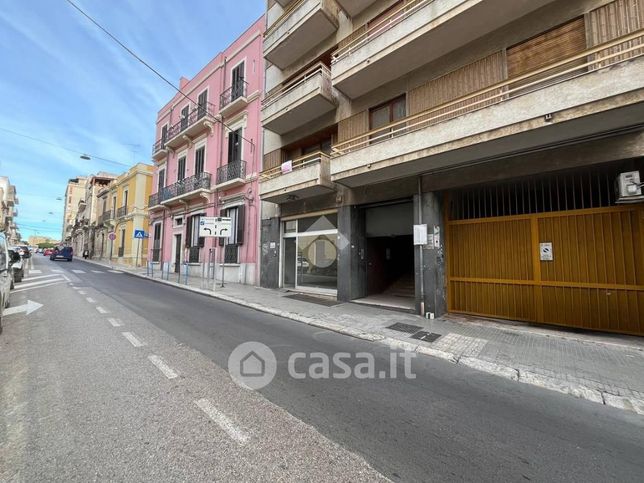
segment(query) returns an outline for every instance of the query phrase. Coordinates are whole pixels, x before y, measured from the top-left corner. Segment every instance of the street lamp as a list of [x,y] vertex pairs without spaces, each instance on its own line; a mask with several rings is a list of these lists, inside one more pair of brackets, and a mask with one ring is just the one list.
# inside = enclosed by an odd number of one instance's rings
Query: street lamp
[[90,156],[86,154],[82,154],[80,157],[80,159],[86,160],[90,160],[91,158]]

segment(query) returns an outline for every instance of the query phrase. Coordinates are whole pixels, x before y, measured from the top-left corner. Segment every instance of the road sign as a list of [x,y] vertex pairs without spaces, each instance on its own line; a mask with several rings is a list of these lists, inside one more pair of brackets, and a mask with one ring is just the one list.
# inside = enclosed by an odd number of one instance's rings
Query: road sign
[[232,224],[232,219],[229,217],[201,217],[199,224],[199,237],[210,237],[225,238],[231,236]]
[[116,238],[116,236],[115,232],[109,232],[108,235],[108,239],[112,241],[114,241]]
[[146,234],[144,230],[134,230],[134,238],[137,239],[142,239],[146,238]]

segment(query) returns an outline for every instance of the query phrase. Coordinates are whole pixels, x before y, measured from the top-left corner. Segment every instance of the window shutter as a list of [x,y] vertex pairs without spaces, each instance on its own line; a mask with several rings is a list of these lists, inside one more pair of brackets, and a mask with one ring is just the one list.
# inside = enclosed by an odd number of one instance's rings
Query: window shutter
[[[202,237],[198,236],[199,229],[199,225],[198,224],[197,228],[198,244],[199,247],[202,248],[205,246],[205,237]],[[197,218],[199,223],[201,222],[201,218],[206,215],[199,215]]]
[[[225,246],[225,238],[218,238],[219,246]],[[219,215],[221,217],[225,217],[226,215],[226,210],[220,210]]]
[[192,227],[193,217],[188,217],[188,219],[186,225],[186,232],[185,239],[186,241],[185,246],[188,248],[192,247],[191,246],[192,232]]
[[237,245],[242,245],[244,242],[244,238],[245,216],[245,205],[241,205],[237,207],[237,235],[236,239]]

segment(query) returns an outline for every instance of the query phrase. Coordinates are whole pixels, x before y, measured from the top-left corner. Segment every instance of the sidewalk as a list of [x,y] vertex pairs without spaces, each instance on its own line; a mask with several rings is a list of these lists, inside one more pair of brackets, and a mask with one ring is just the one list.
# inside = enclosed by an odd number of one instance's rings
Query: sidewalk
[[[341,303],[316,297],[302,296],[291,292],[227,283],[224,288],[199,278],[178,279],[176,274],[169,274],[169,280],[161,280],[161,273],[155,271],[153,281],[173,285],[307,324],[363,339],[386,344],[397,349],[407,349],[517,381],[572,395],[581,398],[631,411],[644,416],[644,338],[592,333],[576,333],[544,327],[534,327],[524,324],[502,323],[469,317],[450,315],[433,320],[428,320],[416,315],[402,313],[351,303]],[[89,262],[116,268],[147,279],[146,269],[137,269],[95,261]],[[413,338],[420,330],[436,335],[427,337],[427,341]],[[401,324],[397,331],[390,327],[395,324]],[[438,334],[437,340],[429,341]]]

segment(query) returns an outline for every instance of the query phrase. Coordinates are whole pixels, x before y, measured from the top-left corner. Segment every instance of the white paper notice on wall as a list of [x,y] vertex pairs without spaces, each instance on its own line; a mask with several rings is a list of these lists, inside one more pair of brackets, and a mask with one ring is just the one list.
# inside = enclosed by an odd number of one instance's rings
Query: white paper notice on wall
[[423,246],[427,244],[428,240],[428,233],[426,224],[419,225],[414,225],[414,231],[413,229],[414,237],[414,246]]
[[292,160],[290,160],[283,162],[281,165],[281,170],[282,174],[284,174],[292,172],[293,168],[292,164]]
[[543,261],[553,261],[553,250],[552,243],[550,242],[546,242],[544,243],[540,243],[540,260]]

